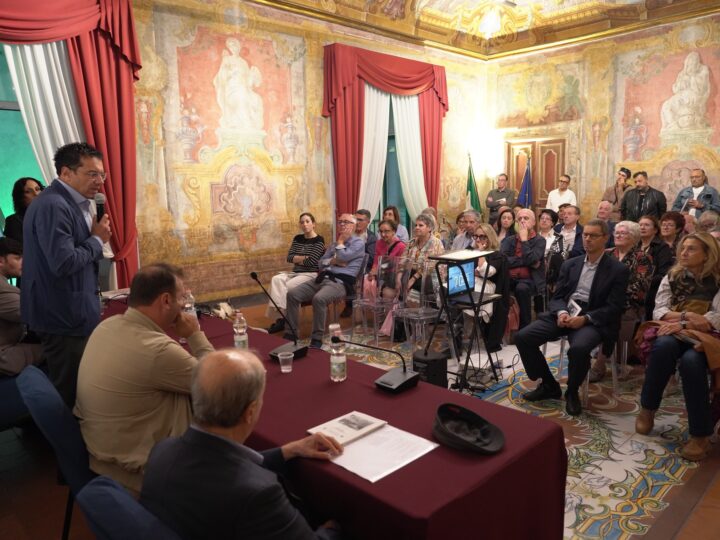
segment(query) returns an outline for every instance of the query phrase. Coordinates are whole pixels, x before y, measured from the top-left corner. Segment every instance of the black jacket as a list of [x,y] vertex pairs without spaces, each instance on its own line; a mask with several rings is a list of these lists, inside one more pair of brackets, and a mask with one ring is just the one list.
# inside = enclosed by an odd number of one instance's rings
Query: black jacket
[[620,211],[623,220],[635,221],[636,222],[644,215],[652,215],[659,219],[667,211],[667,202],[664,193],[654,188],[649,187],[642,204],[642,208],[638,209],[640,194],[639,190],[635,188],[627,190],[623,198]]

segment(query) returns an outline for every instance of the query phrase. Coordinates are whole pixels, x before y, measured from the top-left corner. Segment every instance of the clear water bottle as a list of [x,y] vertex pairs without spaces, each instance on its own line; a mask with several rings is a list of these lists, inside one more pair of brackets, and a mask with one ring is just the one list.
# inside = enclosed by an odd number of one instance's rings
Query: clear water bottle
[[[185,295],[185,303],[183,309],[184,312],[189,314],[196,318],[197,318],[197,314],[195,302],[195,299],[190,290],[188,289]],[[187,340],[184,338],[180,338],[179,341],[181,343],[187,343]]]
[[[347,359],[345,350],[347,346],[343,343],[333,343],[331,339],[330,347],[331,348],[330,361],[330,377],[333,382],[343,382],[347,377]],[[335,336],[342,339],[342,331],[339,324],[330,324],[329,329],[331,338]]]
[[235,316],[235,319],[233,324],[234,338],[234,347],[240,349],[248,349],[248,344],[247,323],[242,313],[238,311]]

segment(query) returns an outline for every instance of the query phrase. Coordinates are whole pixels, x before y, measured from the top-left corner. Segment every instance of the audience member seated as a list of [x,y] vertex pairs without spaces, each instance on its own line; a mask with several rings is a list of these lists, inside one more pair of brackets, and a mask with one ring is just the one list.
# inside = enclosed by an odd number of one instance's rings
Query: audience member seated
[[695,228],[695,232],[708,232],[720,226],[720,213],[710,210],[706,210],[708,211],[703,212],[697,220],[697,223]]
[[654,188],[650,187],[646,171],[640,171],[634,174],[635,184],[635,188],[626,191],[621,204],[621,215],[623,220],[639,222],[640,216],[649,215],[655,216],[658,220],[667,210],[667,202],[664,193]]
[[227,349],[209,354],[197,368],[192,384],[193,423],[181,437],[167,439],[157,444],[149,457],[139,502],[184,539],[285,539],[340,538],[337,524],[329,520],[314,533],[306,520],[292,504],[277,475],[285,472],[287,460],[297,457],[328,459],[343,452],[341,445],[332,438],[317,434],[259,453],[244,445],[258,421],[262,408],[266,381],[265,368],[253,352]]
[[494,230],[489,224],[479,223],[473,234],[473,248],[482,251],[495,251],[484,258],[479,259],[476,271],[477,278],[475,287],[475,291],[480,291],[482,286],[482,279],[485,275],[486,267],[488,271],[488,278],[494,285],[494,293],[502,297],[492,305],[492,314],[488,323],[485,327],[484,339],[486,347],[489,352],[495,352],[501,350],[503,337],[510,307],[510,279],[507,259],[499,250],[499,243]]
[[520,313],[519,327],[522,328],[531,322],[532,314],[532,296],[545,294],[545,271],[544,260],[546,240],[535,232],[535,216],[531,209],[521,209],[518,213],[518,231],[515,235],[507,237],[501,242],[501,251],[507,258],[510,276],[510,286],[517,301]]
[[695,217],[689,214],[683,214],[684,219],[685,221],[685,225],[683,231],[684,234],[690,234],[695,232],[696,225],[697,221]]
[[[618,339],[618,343],[629,343],[632,339],[637,324],[642,321],[645,314],[645,299],[651,284],[654,271],[652,258],[641,250],[639,246],[640,236],[640,227],[636,222],[622,221],[615,226],[615,247],[607,250],[606,255],[616,258],[628,267],[629,273]],[[597,382],[603,379],[606,373],[606,362],[608,357],[600,350],[597,359],[590,371],[590,382]]]
[[[709,333],[720,331],[720,257],[717,241],[705,232],[690,234],[681,240],[678,262],[663,279],[656,300],[653,325],[657,324],[657,335],[652,343],[640,399],[641,409],[636,420],[636,431],[646,436],[653,428],[655,415],[660,406],[665,388],[671,376],[679,369],[688,417],[689,439],[680,451],[681,457],[693,461],[702,460],[707,454],[711,445],[710,440],[713,430],[710,406],[710,394],[708,382],[708,354],[717,355],[717,339]],[[690,336],[701,343],[700,348],[685,340]]]
[[9,278],[20,278],[22,271],[22,247],[20,243],[10,237],[2,237],[0,241],[0,375],[15,375],[28,365],[41,363],[42,348],[37,337],[27,331],[20,317],[20,290],[8,282]]
[[583,227],[578,222],[580,215],[580,211],[579,207],[572,205],[567,205],[563,211],[563,225],[557,224],[553,230],[563,236],[563,245],[567,253],[567,258],[578,256],[584,254],[582,238]]
[[[319,263],[320,272],[315,280],[302,283],[289,289],[287,295],[287,317],[293,329],[298,328],[300,306],[303,302],[312,301],[313,311],[313,322],[310,347],[321,349],[328,305],[343,299],[346,295],[354,293],[355,282],[365,255],[365,244],[360,236],[355,235],[357,219],[353,214],[342,214],[338,220],[338,229],[337,241],[332,243],[325,252]],[[288,328],[284,337],[291,340],[297,339]]]
[[672,263],[674,266],[675,262],[678,243],[684,235],[683,231],[685,224],[685,220],[683,214],[673,211],[665,213],[660,219],[660,238],[670,247],[672,255]]
[[605,201],[611,203],[611,210],[609,218],[599,218],[605,220],[609,219],[616,222],[621,219],[620,211],[622,199],[627,188],[627,182],[631,176],[631,171],[624,167],[620,167],[616,175],[616,180],[614,185],[607,188],[601,197],[601,201]]
[[641,217],[638,223],[640,230],[640,239],[639,246],[643,252],[650,256],[654,267],[654,272],[651,285],[647,293],[646,300],[646,320],[652,319],[652,315],[656,293],[662,279],[667,273],[672,265],[672,252],[670,248],[659,236],[659,221],[653,216],[646,215]]
[[458,250],[470,248],[473,242],[472,234],[481,219],[480,213],[474,210],[468,210],[462,213],[462,219],[464,222],[464,232],[457,234],[454,239],[451,248],[453,250]]
[[720,197],[717,190],[713,187],[709,185],[707,177],[704,170],[700,169],[692,169],[690,177],[691,185],[682,189],[677,195],[671,210],[678,212],[686,212],[697,218],[705,211],[710,210],[720,213]]
[[506,238],[515,234],[515,215],[511,208],[501,208],[498,214],[498,218],[493,226],[500,243]]
[[[288,289],[303,282],[313,280],[317,277],[318,263],[325,250],[324,239],[315,230],[316,221],[312,214],[305,212],[300,215],[299,224],[302,233],[295,236],[288,251],[287,262],[293,264],[293,272],[282,272],[272,277],[270,295],[281,310],[286,310],[286,297]],[[285,327],[284,319],[280,317],[271,302],[267,306],[266,316],[270,318],[274,316],[277,317],[273,324],[268,328],[268,332],[273,333],[283,331]]]
[[[549,304],[549,311],[541,314],[537,320],[517,332],[514,340],[529,379],[543,381],[533,390],[523,395],[524,399],[531,401],[561,398],[561,389],[551,372],[539,346],[567,334],[569,340],[568,359],[568,381],[565,395],[567,413],[573,416],[579,415],[582,409],[579,397],[579,388],[585,378],[590,367],[590,355],[592,350],[602,343],[607,354],[611,351],[618,334],[629,272],[627,266],[616,259],[604,254],[608,233],[607,223],[594,219],[586,224],[583,233],[585,256],[570,259],[563,264],[557,288]],[[579,313],[570,315],[575,303],[580,309]]]
[[[127,312],[102,321],[91,334],[80,363],[78,378],[77,399],[74,411],[80,422],[81,431],[90,455],[90,468],[97,473],[111,477],[136,494],[140,491],[144,467],[151,449],[158,442],[168,437],[181,435],[188,427],[191,419],[190,388],[192,372],[201,357],[214,349],[200,329],[196,316],[183,311],[186,293],[181,269],[165,264],[151,264],[140,269],[131,282]],[[165,333],[172,328],[179,337],[186,338],[192,354]]]
[[[415,221],[414,234],[412,239],[407,247],[405,255],[407,266],[403,269],[403,273],[409,276],[407,280],[407,286],[408,290],[412,289],[420,292],[422,283],[423,272],[428,256],[441,255],[445,251],[441,241],[433,234],[436,226],[436,222],[432,215],[424,214],[420,214]],[[398,296],[402,290],[400,282],[402,275],[398,272],[398,281],[397,286]],[[431,287],[429,279],[426,286]]]
[[609,238],[607,248],[614,247],[614,228],[617,222],[611,219],[612,211],[611,212],[612,206],[608,201],[601,201],[598,205],[596,213],[596,218],[608,222],[609,232]]
[[[375,249],[377,241],[377,237],[374,232],[367,229],[372,218],[371,214],[368,210],[360,209],[356,211],[355,217],[357,221],[354,234],[362,239],[365,244],[365,252],[368,256],[366,265],[365,272],[369,271],[373,264]],[[343,317],[351,317],[353,306],[353,299],[347,300],[344,308],[340,316]]]
[[[384,272],[386,268],[378,268],[378,263],[381,257],[398,257],[402,255],[406,248],[406,244],[397,237],[397,224],[394,220],[384,219],[379,224],[380,241],[376,242],[376,247],[374,261],[372,268],[365,277],[365,284],[363,289],[363,293],[366,298],[376,297],[377,289],[377,280],[379,272]],[[383,280],[384,286],[380,292],[383,299],[391,299],[397,297],[397,290],[394,288],[395,282],[394,276],[386,275]]]
[[405,226],[401,224],[400,216],[398,208],[395,206],[387,206],[383,211],[383,220],[390,220],[394,221],[397,225],[397,236],[400,240],[406,244],[410,241],[408,229]]
[[563,236],[555,231],[554,228],[557,224],[559,218],[557,213],[550,209],[542,209],[539,215],[538,224],[538,235],[545,239],[546,243],[545,248],[545,253],[546,261],[550,253],[564,253]]
[[23,243],[23,222],[26,210],[35,197],[45,188],[37,179],[29,177],[24,177],[17,180],[13,185],[12,194],[13,206],[15,213],[8,216],[5,221],[4,234],[6,237],[14,239],[22,245]]

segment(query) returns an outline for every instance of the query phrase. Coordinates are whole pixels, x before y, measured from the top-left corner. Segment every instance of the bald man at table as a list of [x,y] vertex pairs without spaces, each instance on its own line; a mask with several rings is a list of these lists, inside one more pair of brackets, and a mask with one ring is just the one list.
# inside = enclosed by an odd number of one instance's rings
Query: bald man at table
[[330,520],[314,531],[289,499],[276,474],[283,474],[287,460],[297,457],[328,459],[341,453],[344,448],[334,439],[318,433],[259,454],[244,444],[259,420],[266,382],[266,370],[254,352],[230,349],[208,354],[200,363],[194,374],[192,386],[193,423],[182,437],[167,439],[157,444],[151,453],[146,467],[140,502],[184,539],[226,538],[249,539],[337,539],[341,537],[336,523]]

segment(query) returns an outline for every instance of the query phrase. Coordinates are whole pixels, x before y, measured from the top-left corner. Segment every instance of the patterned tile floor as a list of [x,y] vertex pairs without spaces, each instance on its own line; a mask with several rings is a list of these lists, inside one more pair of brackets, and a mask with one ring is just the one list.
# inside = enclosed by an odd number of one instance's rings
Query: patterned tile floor
[[[662,511],[683,494],[684,485],[704,465],[685,461],[676,453],[687,434],[687,422],[682,393],[679,389],[666,395],[656,421],[655,428],[648,437],[634,433],[634,425],[642,379],[642,368],[632,369],[619,383],[618,393],[614,393],[611,378],[589,386],[589,402],[582,415],[574,419],[566,414],[563,399],[537,403],[526,403],[520,395],[536,384],[526,379],[514,346],[506,346],[499,356],[504,366],[502,381],[477,397],[558,422],[564,429],[569,456],[565,511],[565,539],[623,539],[646,536]],[[390,355],[374,356],[371,360],[360,348],[350,348],[349,354],[362,361],[388,367],[395,365],[397,361]],[[555,374],[557,370],[559,348],[557,343],[550,343],[546,353]],[[412,351],[408,344],[393,346],[408,359]],[[452,360],[448,370],[454,370],[458,365]],[[369,337],[356,335],[355,340],[364,341]],[[564,385],[566,373],[560,379]],[[712,453],[717,453],[719,444]]]

